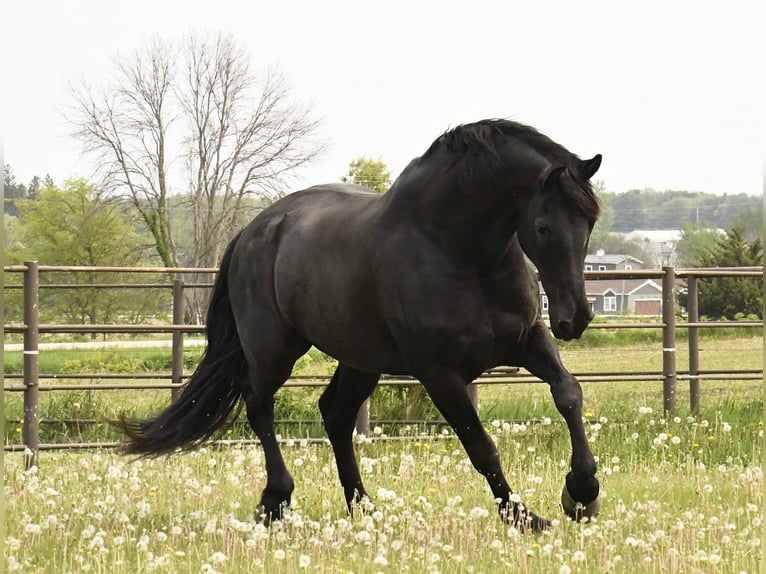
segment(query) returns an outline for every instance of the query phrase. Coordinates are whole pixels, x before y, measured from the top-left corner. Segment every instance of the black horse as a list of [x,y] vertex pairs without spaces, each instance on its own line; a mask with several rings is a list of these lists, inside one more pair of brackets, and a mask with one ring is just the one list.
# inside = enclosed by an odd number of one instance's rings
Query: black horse
[[386,194],[380,195],[357,185],[321,185],[286,196],[258,215],[229,245],[221,263],[207,317],[207,348],[203,359],[177,401],[151,420],[116,422],[129,438],[123,452],[155,456],[193,447],[213,435],[231,419],[231,413],[243,398],[249,422],[264,450],[268,478],[257,513],[267,522],[281,516],[283,505],[289,503],[294,484],[282,457],[274,431],[273,396],[288,378],[296,360],[314,345],[340,362],[319,403],[348,507],[366,496],[351,440],[356,416],[383,373],[416,376],[461,441],[476,470],[486,477],[503,519],[522,528],[543,529],[550,525],[518,502],[504,476],[497,450],[471,403],[467,386],[484,370],[503,364],[524,367],[549,385],[555,404],[568,425],[572,448],[571,466],[562,495],[563,510],[574,519],[596,514],[600,503],[596,464],[588,445],[582,419],[582,390],[577,380],[564,368],[540,310],[536,267],[548,297],[551,329],[556,337],[566,340],[579,337],[593,317],[584,290],[583,267],[589,236],[601,209],[589,181],[600,165],[601,155],[584,161],[532,128],[505,120],[487,120],[457,127],[437,138],[424,155],[411,162]]

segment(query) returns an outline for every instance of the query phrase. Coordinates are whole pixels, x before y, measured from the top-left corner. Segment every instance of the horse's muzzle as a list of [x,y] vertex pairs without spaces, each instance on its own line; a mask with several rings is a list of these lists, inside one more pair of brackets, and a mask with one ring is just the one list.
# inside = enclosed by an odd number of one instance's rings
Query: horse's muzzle
[[552,322],[551,327],[554,336],[559,339],[566,341],[574,339],[579,339],[593,318],[593,313],[589,308],[588,311],[583,313],[577,313],[572,320],[567,320],[563,319]]

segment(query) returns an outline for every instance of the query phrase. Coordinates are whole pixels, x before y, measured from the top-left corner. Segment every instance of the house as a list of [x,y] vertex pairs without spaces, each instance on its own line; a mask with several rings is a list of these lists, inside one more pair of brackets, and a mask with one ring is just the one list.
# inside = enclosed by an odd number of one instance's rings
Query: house
[[629,255],[606,255],[603,250],[599,249],[595,255],[587,255],[585,259],[585,271],[631,270],[634,269],[643,269],[643,261]]
[[587,280],[585,284],[586,292],[594,312],[599,315],[620,314],[624,313],[636,315],[661,315],[662,295],[662,286],[651,279],[612,279],[610,280]]
[[[594,313],[600,315],[630,314],[635,315],[661,315],[662,301],[662,286],[651,279],[610,279],[608,280],[585,280],[586,295]],[[541,308],[544,315],[548,313],[548,299],[540,283]]]

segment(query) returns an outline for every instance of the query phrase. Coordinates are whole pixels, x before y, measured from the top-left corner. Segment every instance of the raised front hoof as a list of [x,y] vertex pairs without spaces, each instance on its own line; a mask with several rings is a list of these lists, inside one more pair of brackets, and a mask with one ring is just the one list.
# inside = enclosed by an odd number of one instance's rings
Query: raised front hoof
[[562,490],[561,501],[563,509],[566,515],[576,522],[579,522],[586,518],[596,517],[599,513],[601,508],[601,496],[599,492],[596,496],[596,498],[585,504],[576,500],[571,494],[566,484]]

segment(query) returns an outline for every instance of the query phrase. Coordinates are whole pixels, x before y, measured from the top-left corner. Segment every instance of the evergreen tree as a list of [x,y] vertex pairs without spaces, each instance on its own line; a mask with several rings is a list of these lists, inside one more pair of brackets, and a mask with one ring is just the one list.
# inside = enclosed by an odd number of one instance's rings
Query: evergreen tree
[[[763,276],[759,277],[733,277],[707,278],[699,282],[698,292],[700,314],[712,318],[728,317],[733,318],[738,315],[754,315],[763,318]],[[717,239],[714,246],[706,250],[697,258],[695,267],[742,267],[763,265],[763,250],[762,239],[758,238],[749,243],[743,236],[744,231],[741,226],[733,226],[726,234]]]

